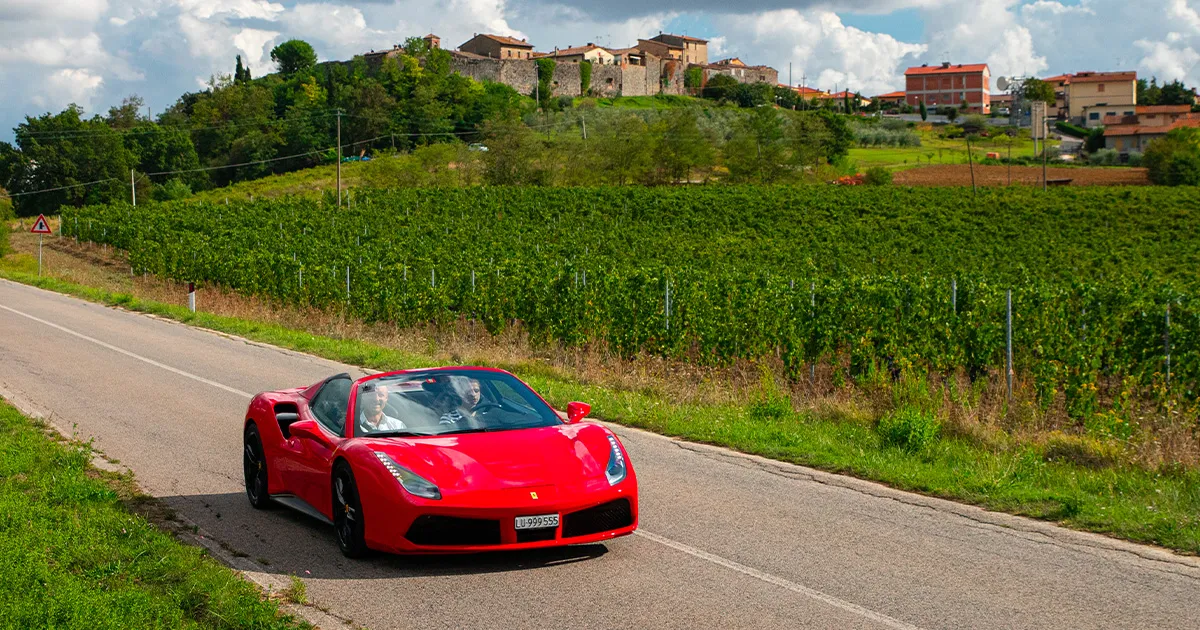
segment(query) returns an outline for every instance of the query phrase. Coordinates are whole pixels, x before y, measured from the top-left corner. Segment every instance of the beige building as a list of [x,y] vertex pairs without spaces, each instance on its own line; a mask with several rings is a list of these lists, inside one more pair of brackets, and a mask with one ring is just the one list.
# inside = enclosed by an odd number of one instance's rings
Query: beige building
[[533,46],[522,39],[516,39],[511,37],[492,34],[476,34],[472,39],[460,45],[458,50],[483,57],[498,59],[530,59],[533,55]]
[[[1065,104],[1068,120],[1082,125],[1089,122],[1087,118],[1099,107],[1110,107],[1125,111],[1136,106],[1136,88],[1137,76],[1136,72],[1080,72],[1066,76],[1066,93]],[[1102,120],[1103,116],[1098,116],[1097,121]]]
[[551,58],[561,63],[579,63],[583,61],[588,61],[594,64],[605,65],[612,65],[617,63],[616,54],[606,49],[590,43],[584,46],[561,49],[556,49],[552,52],[544,53],[534,53],[532,58]]
[[1122,153],[1137,152],[1144,152],[1153,141],[1164,136],[1172,130],[1185,127],[1200,128],[1200,114],[1189,114],[1163,124],[1146,124],[1142,122],[1134,124],[1125,124],[1106,126],[1104,133],[1106,148],[1114,149]]
[[660,34],[648,40],[638,39],[638,49],[664,59],[670,58],[681,61],[686,65],[694,64],[703,66],[708,64],[707,49],[707,40],[686,36],[660,33]]
[[713,75],[724,74],[732,77],[740,83],[769,83],[773,85],[777,84],[778,74],[776,70],[768,66],[749,66],[736,57],[717,61],[711,64],[703,65],[704,80],[705,84]]
[[1133,105],[1098,105],[1083,108],[1082,113],[1085,127],[1090,128],[1113,124],[1127,124],[1137,119],[1137,106]]

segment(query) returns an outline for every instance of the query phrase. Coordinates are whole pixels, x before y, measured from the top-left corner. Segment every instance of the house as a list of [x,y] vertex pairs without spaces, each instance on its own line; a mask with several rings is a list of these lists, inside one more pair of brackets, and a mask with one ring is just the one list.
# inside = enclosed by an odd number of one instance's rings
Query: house
[[882,105],[903,105],[906,101],[906,93],[903,91],[896,91],[876,96],[871,100],[878,102]]
[[560,63],[579,63],[583,61],[588,61],[594,64],[605,65],[614,65],[616,56],[610,51],[589,42],[584,46],[561,49],[556,48],[553,52],[545,53],[534,53],[532,58],[551,58]]
[[809,100],[823,96],[827,96],[829,93],[825,91],[813,88],[802,86],[797,86],[792,88],[797,94],[797,96]]
[[1159,126],[1172,125],[1178,120],[1192,117],[1191,106],[1185,104],[1181,105],[1166,105],[1136,106],[1137,123],[1148,126]]
[[[1172,130],[1185,127],[1200,128],[1200,114],[1189,114],[1175,118],[1171,122],[1164,124],[1144,124],[1139,116],[1139,122],[1134,124],[1122,124],[1106,126],[1104,131],[1105,143],[1106,148],[1116,150],[1122,153],[1137,152],[1144,152],[1151,142],[1164,136]],[[1160,114],[1155,114],[1155,123],[1161,123]]]
[[[645,51],[665,59],[670,58],[681,61],[686,65],[708,65],[707,48],[707,40],[681,35],[667,34],[661,33],[649,40],[638,39],[639,47],[648,41],[650,49],[643,48]],[[658,46],[658,52],[652,48]]]
[[477,34],[472,38],[458,47],[459,51],[488,58],[501,59],[531,59],[533,54],[533,45],[528,43],[523,39],[517,39],[506,36],[491,34]]
[[1050,84],[1054,90],[1055,96],[1055,104],[1051,107],[1047,107],[1047,116],[1056,119],[1066,119],[1067,85],[1071,74],[1063,74],[1043,79],[1043,81]]
[[[1127,110],[1136,106],[1136,94],[1137,72],[1095,72],[1089,71],[1067,75],[1065,81],[1065,102],[1066,118],[1077,124],[1099,123],[1103,117],[1102,112],[1092,109],[1098,107],[1112,107]],[[1096,118],[1090,119],[1094,113]]]
[[832,101],[834,107],[842,107],[847,98],[853,101],[856,99],[859,107],[865,107],[870,105],[872,101],[855,93],[847,91],[842,91],[832,94],[826,94],[817,96],[818,99]]
[[991,106],[993,111],[999,110],[1001,108],[1010,110],[1013,103],[1013,95],[1009,93],[990,94]]
[[430,50],[439,49],[440,47],[440,37],[434,34],[430,33],[421,38]]
[[1137,118],[1137,107],[1133,105],[1119,105],[1115,106],[1103,105],[1096,105],[1082,108],[1084,127],[1091,128],[1112,124],[1115,119],[1117,124],[1134,122]]
[[647,65],[649,55],[635,47],[627,47],[629,48],[610,49],[606,49],[613,57],[613,64],[623,67],[632,65],[635,66],[643,66]]
[[946,62],[933,66],[926,64],[919,67],[908,68],[905,73],[906,82],[905,99],[910,106],[917,107],[923,102],[929,107],[948,106],[960,107],[963,103],[967,104],[969,112],[985,114],[990,113],[991,96],[990,91],[990,71],[987,64],[953,64]]
[[720,74],[731,76],[741,83],[768,83],[776,86],[778,79],[778,72],[767,65],[749,66],[736,57],[717,61],[711,64],[702,65],[705,84],[713,76]]

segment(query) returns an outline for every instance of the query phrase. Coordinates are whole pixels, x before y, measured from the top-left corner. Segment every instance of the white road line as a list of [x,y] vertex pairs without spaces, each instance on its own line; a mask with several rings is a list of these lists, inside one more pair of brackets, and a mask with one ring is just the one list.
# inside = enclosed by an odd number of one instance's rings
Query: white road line
[[[649,540],[672,548],[695,557],[724,567],[871,620],[887,627],[902,630],[921,630],[918,627],[788,580],[676,541],[642,530],[638,530],[634,533]],[[0,308],[113,351],[148,364],[240,396],[251,398],[252,394],[225,385],[137,354],[51,322],[1,304]]]
[[901,630],[921,630],[919,626],[913,625],[824,593],[811,588],[716,555],[680,542],[639,529],[634,534],[698,558],[808,597],[829,605],[860,616],[890,628]]
[[253,394],[233,388],[200,376],[162,363],[99,340],[73,330],[1,304],[0,308],[82,339],[121,354],[173,373],[217,388],[233,394],[252,399]]

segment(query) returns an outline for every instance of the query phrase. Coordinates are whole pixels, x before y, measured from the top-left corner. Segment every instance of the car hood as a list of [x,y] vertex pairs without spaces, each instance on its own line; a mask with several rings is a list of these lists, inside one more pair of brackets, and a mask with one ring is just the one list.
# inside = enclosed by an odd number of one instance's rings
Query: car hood
[[446,500],[469,497],[474,505],[511,505],[532,498],[542,502],[551,501],[563,494],[575,494],[608,486],[604,473],[610,451],[606,427],[589,423],[425,438],[392,438],[372,441],[372,448],[388,454],[400,464],[437,485]]

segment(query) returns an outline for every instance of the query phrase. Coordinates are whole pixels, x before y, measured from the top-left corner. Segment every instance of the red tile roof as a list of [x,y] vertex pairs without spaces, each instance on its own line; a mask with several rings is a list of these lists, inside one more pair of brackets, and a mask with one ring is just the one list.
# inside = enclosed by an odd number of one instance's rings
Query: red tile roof
[[940,65],[930,66],[911,67],[905,71],[905,76],[912,75],[945,74],[950,73],[956,74],[963,73],[972,73],[988,71],[988,64],[965,64],[951,65],[947,67]]
[[906,91],[896,91],[876,96],[875,99],[900,98],[906,98]]
[[[582,55],[595,49],[602,47],[591,44],[587,44],[589,45],[559,49],[551,52],[541,53],[535,53],[535,56],[544,57],[567,56]],[[613,51],[607,51],[611,53]]]
[[526,42],[527,41],[516,39],[511,37],[492,34],[480,34],[480,36],[487,38],[507,46],[526,48],[532,49],[533,45]]
[[1130,124],[1124,125],[1116,125],[1105,127],[1104,136],[1164,135],[1172,130],[1185,127],[1200,128],[1200,115],[1190,115],[1173,122],[1172,124],[1159,126]]
[[1068,83],[1086,83],[1097,82],[1120,81],[1136,81],[1137,77],[1137,72],[1085,72],[1075,73],[1069,76]]
[[1187,114],[1191,112],[1191,106],[1184,104],[1182,105],[1155,105],[1137,106],[1136,109],[1137,114],[1169,114],[1174,113],[1183,114]]

